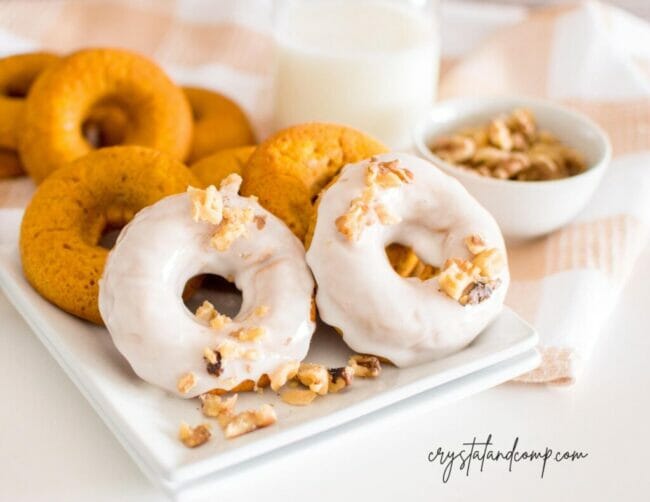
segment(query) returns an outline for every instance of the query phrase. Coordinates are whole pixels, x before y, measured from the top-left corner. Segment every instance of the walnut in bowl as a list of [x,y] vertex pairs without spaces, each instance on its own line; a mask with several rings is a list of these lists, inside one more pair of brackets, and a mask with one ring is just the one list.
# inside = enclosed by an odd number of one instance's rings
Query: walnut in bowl
[[486,97],[482,98],[460,98],[444,101],[434,105],[427,118],[417,125],[414,131],[416,147],[420,155],[430,160],[445,172],[457,178],[494,216],[506,236],[512,238],[527,238],[542,235],[557,229],[572,220],[591,198],[609,164],[611,153],[610,141],[602,129],[587,117],[570,109],[537,99],[514,97]]

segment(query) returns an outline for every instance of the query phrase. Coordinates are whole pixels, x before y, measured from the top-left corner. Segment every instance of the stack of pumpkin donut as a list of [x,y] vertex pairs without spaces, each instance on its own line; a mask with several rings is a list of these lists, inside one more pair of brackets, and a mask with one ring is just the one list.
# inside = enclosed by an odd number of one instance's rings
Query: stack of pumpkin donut
[[[23,217],[20,240],[21,259],[26,278],[45,299],[77,317],[107,326],[116,345],[143,379],[188,397],[213,389],[232,390],[243,382],[268,381],[274,368],[305,356],[314,327],[312,272],[319,286],[318,307],[332,313],[330,324],[346,332],[366,333],[352,348],[406,364],[437,357],[464,346],[498,313],[508,284],[507,270],[501,272],[505,254],[502,237],[493,219],[455,182],[424,161],[406,155],[390,154],[385,146],[364,133],[343,125],[308,123],[284,129],[257,145],[247,117],[231,100],[209,90],[176,86],[155,63],[140,55],[117,49],[88,49],[62,57],[42,52],[0,59],[0,163],[0,176],[14,176],[23,170],[39,185]],[[388,326],[372,311],[347,324],[355,305],[335,283],[325,284],[357,259],[361,229],[351,230],[331,208],[338,205],[366,226],[371,226],[368,212],[384,226],[396,225],[401,218],[390,220],[384,210],[403,191],[402,208],[410,207],[401,233],[365,232],[374,238],[369,247],[381,247],[376,267],[388,266],[409,281],[403,295],[418,299],[419,304],[460,323],[447,331],[459,337],[443,337],[439,320],[430,329],[421,323],[430,316],[407,305],[402,311],[418,317],[415,324],[426,331],[400,341],[395,333],[378,345],[372,334]],[[240,315],[228,320],[216,312],[201,311],[188,323],[180,298],[188,279],[207,272],[231,278],[243,292],[244,302]],[[285,313],[271,311],[263,324],[274,333],[261,362],[243,364],[227,378],[222,374],[221,353],[208,347],[198,356],[193,349],[211,332],[205,320],[223,337],[233,336],[245,345],[262,332],[248,323],[267,315],[269,305],[255,305],[251,298],[267,300]],[[472,314],[457,298],[437,297],[441,289],[430,279],[441,271],[420,259],[411,248],[426,245],[434,246],[428,257],[442,267],[442,251],[458,253],[445,266],[454,285],[472,271],[463,298],[478,298]],[[207,359],[209,376],[184,391],[175,384],[187,376],[167,369],[200,366]],[[453,228],[486,236],[491,248],[465,247]],[[376,299],[388,283],[365,276],[356,292]],[[99,243],[106,231],[124,227],[111,253]],[[331,260],[336,250],[331,244],[343,235],[338,261]],[[428,199],[449,201],[450,215]],[[487,265],[481,252],[496,251]],[[409,189],[413,172],[421,184]],[[488,277],[484,271],[498,269],[499,277]],[[428,294],[437,298],[432,304],[423,303]],[[258,239],[257,248],[241,236]],[[346,199],[330,200],[339,191]],[[364,270],[363,255],[355,270]]]

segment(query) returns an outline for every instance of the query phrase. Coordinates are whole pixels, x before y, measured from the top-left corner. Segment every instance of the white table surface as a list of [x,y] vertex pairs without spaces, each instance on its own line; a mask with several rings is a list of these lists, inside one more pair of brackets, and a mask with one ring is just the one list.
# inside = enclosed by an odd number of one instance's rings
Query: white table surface
[[[307,441],[226,472],[213,499],[221,501],[263,499],[284,502],[303,495],[308,501],[367,500],[474,500],[526,501],[571,500],[650,500],[650,484],[647,428],[650,421],[650,332],[650,247],[643,255],[616,309],[600,336],[600,342],[576,386],[560,388],[509,383],[439,409],[433,409],[425,395]],[[4,297],[0,296],[0,459],[0,501],[158,501],[166,498],[152,487]],[[428,452],[437,448],[460,450],[463,442],[492,433],[496,448],[507,450],[518,435],[521,449],[581,450],[590,455],[578,463],[548,464],[544,479],[539,478],[540,464],[516,463],[511,473],[504,464],[487,464],[483,474],[474,468],[469,478],[455,471],[447,484],[441,483],[442,468],[427,461]]]

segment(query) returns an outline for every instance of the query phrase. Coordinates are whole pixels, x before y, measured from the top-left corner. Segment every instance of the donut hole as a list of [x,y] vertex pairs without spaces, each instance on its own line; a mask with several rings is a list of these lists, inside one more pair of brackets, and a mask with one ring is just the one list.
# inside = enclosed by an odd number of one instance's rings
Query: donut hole
[[194,313],[199,306],[206,300],[213,304],[215,308],[219,313],[224,314],[232,318],[236,316],[240,311],[243,299],[241,291],[236,287],[234,283],[229,281],[225,278],[214,274],[201,274],[191,278],[186,282],[183,293],[183,302],[190,312]]
[[28,93],[31,86],[31,82],[26,82],[28,83],[20,84],[12,83],[7,86],[2,93],[5,97],[18,99],[22,99],[26,98]]
[[436,276],[440,271],[440,267],[427,263],[422,259],[408,246],[401,243],[391,243],[385,247],[386,256],[389,262],[394,271],[402,277],[407,278],[414,277],[424,281]]
[[104,99],[92,106],[87,114],[81,126],[81,132],[87,143],[94,149],[113,146],[121,144],[125,142],[127,130],[129,122],[129,116],[125,106],[117,100],[113,99]]
[[113,248],[118,237],[122,227],[106,226],[102,232],[99,240],[98,245],[103,248],[109,250]]

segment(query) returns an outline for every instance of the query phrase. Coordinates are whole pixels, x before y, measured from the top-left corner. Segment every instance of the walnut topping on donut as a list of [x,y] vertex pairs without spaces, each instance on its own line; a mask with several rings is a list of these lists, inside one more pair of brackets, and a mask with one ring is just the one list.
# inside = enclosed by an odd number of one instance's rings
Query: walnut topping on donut
[[238,398],[237,394],[223,400],[219,395],[208,393],[199,396],[202,404],[201,411],[207,417],[217,418],[221,415],[226,414],[231,415],[234,411],[235,406]]
[[208,322],[212,320],[215,316],[217,312],[214,306],[209,301],[205,300],[196,310],[195,315],[200,320]]
[[245,411],[236,415],[229,420],[223,428],[224,435],[227,439],[231,439],[253,431],[276,423],[277,417],[273,407],[268,404],[264,404],[256,410]]
[[327,394],[329,386],[329,374],[326,367],[318,364],[310,363],[302,363],[299,368],[296,377],[301,383],[312,391],[320,395],[324,395]]
[[474,305],[488,299],[501,283],[501,279],[496,279],[496,280],[485,282],[480,281],[472,284],[466,288],[464,294],[460,297],[459,302],[463,305],[468,305],[466,304]]
[[371,224],[376,218],[382,225],[393,225],[402,220],[397,216],[392,214],[385,206],[375,200],[378,191],[396,188],[405,183],[410,183],[413,178],[413,173],[407,169],[399,167],[399,160],[380,162],[373,158],[368,165],[365,177],[365,186],[360,196],[353,199],[350,203],[346,213],[337,218],[335,222],[336,228],[347,240],[354,241],[358,240],[364,227]]
[[247,235],[247,225],[253,221],[254,215],[252,208],[235,208],[226,206],[223,210],[223,218],[221,222],[218,226],[210,241],[210,245],[219,251],[223,252],[229,249],[233,242],[239,238]]
[[478,254],[485,250],[487,246],[483,238],[478,234],[473,234],[468,236],[463,240],[468,250],[474,255]]
[[195,222],[204,221],[214,224],[219,224],[222,220],[224,204],[222,195],[212,184],[204,190],[198,189],[190,186],[187,190],[192,204],[192,217]]
[[222,329],[226,325],[232,322],[231,318],[224,314],[221,314],[217,312],[215,316],[210,320],[210,327],[215,330]]
[[177,388],[179,392],[185,394],[191,390],[197,384],[197,380],[196,375],[192,372],[188,372],[180,377],[177,383]]
[[357,355],[359,354],[353,356],[349,359],[348,364],[352,369],[354,373],[354,376],[362,378],[373,378],[378,376],[381,372],[381,364],[379,360],[376,356],[366,355]]
[[438,276],[438,283],[443,292],[455,300],[459,301],[466,288],[475,282],[478,278],[478,268],[473,266],[471,262],[459,259],[451,259],[446,262],[444,267]]
[[438,280],[441,290],[450,297],[464,305],[472,305],[480,303],[488,299],[501,282],[497,277],[505,265],[505,258],[497,248],[478,250],[482,247],[486,247],[484,243],[468,242],[469,237],[465,242],[471,253],[473,248],[478,252],[471,261],[456,258],[447,260],[443,269],[438,276]]
[[335,393],[350,385],[351,385],[355,371],[351,366],[344,366],[346,367],[332,368],[328,369],[329,377],[329,381],[328,392]]
[[209,301],[205,300],[196,310],[195,315],[198,319],[208,322],[212,329],[220,329],[232,321],[230,317],[219,313]]
[[222,357],[221,353],[217,350],[213,350],[205,347],[203,356],[206,362],[206,370],[208,373],[217,377],[221,375],[223,371],[222,362]]
[[403,183],[410,183],[413,178],[413,174],[410,170],[400,167],[399,160],[395,160],[384,162],[374,162],[369,164],[366,176],[366,184],[369,186],[376,185],[382,188],[392,188],[400,186]]
[[295,377],[299,369],[300,365],[300,361],[290,361],[281,365],[273,372],[269,375],[270,381],[270,386],[273,391],[277,391],[289,380]]
[[257,341],[262,338],[265,334],[265,329],[262,327],[252,327],[248,328],[240,328],[232,332],[231,335],[241,341],[250,341],[252,342]]
[[256,307],[254,311],[254,315],[258,317],[263,317],[267,315],[270,309],[267,305],[261,305],[257,307]]
[[486,249],[475,256],[472,263],[480,269],[481,276],[490,279],[496,277],[501,271],[505,265],[505,260],[503,254],[498,249],[494,248],[492,249]]
[[192,427],[182,421],[179,430],[179,438],[183,444],[189,448],[195,448],[207,442],[211,438],[210,425],[208,424],[201,424],[195,427]]

